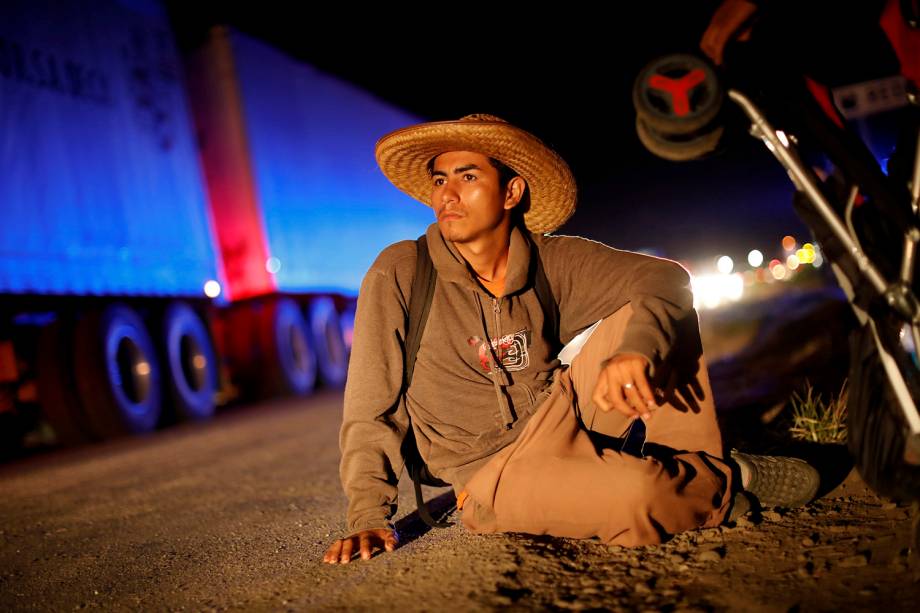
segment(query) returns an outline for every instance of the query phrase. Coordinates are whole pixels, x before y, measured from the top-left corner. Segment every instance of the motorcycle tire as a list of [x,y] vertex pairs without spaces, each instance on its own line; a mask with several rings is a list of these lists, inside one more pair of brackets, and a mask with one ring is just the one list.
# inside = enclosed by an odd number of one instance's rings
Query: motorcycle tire
[[[848,446],[857,467],[865,482],[880,495],[903,501],[920,499],[920,467],[907,464],[904,460],[907,429],[896,398],[881,363],[871,328],[868,324],[853,332],[851,339],[850,393],[848,404]],[[915,401],[920,399],[916,377],[906,377],[907,384]],[[910,359],[906,354],[895,358],[902,370],[914,367],[898,357]],[[882,325],[895,326],[895,322],[882,320]]]

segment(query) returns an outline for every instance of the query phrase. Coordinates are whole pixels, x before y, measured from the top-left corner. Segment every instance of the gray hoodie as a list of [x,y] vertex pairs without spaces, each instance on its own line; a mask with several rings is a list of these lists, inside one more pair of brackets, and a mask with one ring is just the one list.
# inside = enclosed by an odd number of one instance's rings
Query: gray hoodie
[[452,484],[456,492],[491,456],[516,438],[548,393],[555,370],[562,367],[556,356],[559,348],[546,338],[543,311],[533,287],[530,249],[536,245],[560,313],[560,340],[564,344],[602,318],[631,301],[634,313],[621,345],[609,354],[636,353],[646,356],[654,367],[667,357],[675,335],[676,323],[691,314],[693,301],[687,271],[673,261],[620,250],[580,237],[533,234],[518,228],[512,229],[504,296],[494,297],[478,283],[455,245],[442,237],[435,222],[426,231],[431,258],[438,275],[428,320],[419,349],[412,382],[405,397],[401,393],[409,301],[416,264],[416,241],[399,241],[383,250],[364,277],[359,293],[340,435],[342,485],[349,500],[346,525],[347,535],[363,529],[390,527],[397,503],[397,482],[404,465],[399,448],[411,420],[420,453],[434,476]]

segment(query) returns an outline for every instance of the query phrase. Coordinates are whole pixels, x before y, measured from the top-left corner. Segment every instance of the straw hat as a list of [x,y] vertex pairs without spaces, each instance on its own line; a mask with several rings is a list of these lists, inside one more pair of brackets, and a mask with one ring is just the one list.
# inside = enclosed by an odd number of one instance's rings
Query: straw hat
[[529,187],[530,206],[524,215],[525,224],[531,232],[542,233],[552,231],[564,223],[574,212],[576,201],[576,183],[568,166],[562,158],[533,135],[495,116],[483,114],[466,115],[459,120],[425,123],[393,131],[380,139],[375,148],[376,159],[383,173],[397,188],[430,207],[431,180],[426,167],[429,160],[442,153],[453,151],[474,151],[501,161],[525,179]]

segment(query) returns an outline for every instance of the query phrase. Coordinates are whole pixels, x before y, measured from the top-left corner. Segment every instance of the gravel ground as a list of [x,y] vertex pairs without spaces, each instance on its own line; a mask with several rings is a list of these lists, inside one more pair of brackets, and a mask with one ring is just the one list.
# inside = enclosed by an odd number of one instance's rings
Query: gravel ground
[[[877,498],[852,475],[842,486],[803,510],[784,512],[769,511],[734,525],[682,534],[660,547],[625,549],[592,542],[514,534],[475,536],[458,527],[427,532],[416,517],[410,483],[402,483],[399,529],[404,538],[397,551],[339,567],[320,562],[329,541],[340,534],[345,505],[337,476],[340,393],[325,392],[310,399],[278,401],[238,410],[210,423],[176,428],[149,437],[42,454],[0,467],[0,606],[4,610],[67,610],[93,608],[124,610],[470,610],[498,609],[781,610],[867,609],[913,610],[920,588],[909,562],[910,509]],[[452,496],[448,490],[427,490],[441,508],[450,506]]]

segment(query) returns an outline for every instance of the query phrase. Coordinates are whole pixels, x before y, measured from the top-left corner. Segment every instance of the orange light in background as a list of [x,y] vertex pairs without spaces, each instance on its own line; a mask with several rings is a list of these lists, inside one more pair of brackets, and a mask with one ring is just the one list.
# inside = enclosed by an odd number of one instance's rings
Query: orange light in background
[[[755,272],[755,277],[758,282],[764,282],[768,280],[767,273],[764,268],[758,268]],[[770,275],[769,280],[772,280],[772,276]]]
[[782,240],[782,245],[785,251],[793,251],[796,247],[796,240],[790,235],[786,235]]

